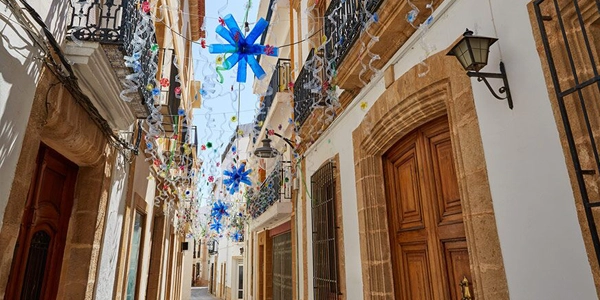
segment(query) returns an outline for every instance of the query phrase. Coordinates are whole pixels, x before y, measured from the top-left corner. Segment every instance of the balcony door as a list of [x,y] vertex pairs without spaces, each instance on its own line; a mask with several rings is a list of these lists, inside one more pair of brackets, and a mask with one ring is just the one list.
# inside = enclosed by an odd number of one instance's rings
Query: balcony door
[[272,237],[272,265],[273,295],[272,300],[291,300],[293,292],[292,285],[292,264],[291,231],[286,232]]
[[67,231],[72,208],[75,184],[78,167],[56,152],[42,145],[37,158],[37,165],[27,199],[17,243],[15,247],[14,256],[7,290],[6,299],[55,299],[60,277]]
[[457,300],[473,298],[463,298],[463,293],[473,295],[468,253],[463,222],[461,204],[448,125],[446,118],[442,118],[421,127],[399,141],[384,157],[384,165],[387,207],[392,253],[396,299],[407,300],[449,299]]

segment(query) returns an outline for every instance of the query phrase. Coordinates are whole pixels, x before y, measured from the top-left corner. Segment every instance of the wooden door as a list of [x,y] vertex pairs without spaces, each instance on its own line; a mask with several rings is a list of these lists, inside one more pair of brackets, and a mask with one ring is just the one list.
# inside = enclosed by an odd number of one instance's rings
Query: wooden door
[[[442,118],[425,125],[408,135],[396,144],[384,157],[384,165],[387,205],[394,276],[396,299],[414,300],[443,299],[462,300],[462,295],[460,283],[465,277],[472,284],[458,185],[454,164],[448,125],[446,118]],[[472,289],[470,285],[464,288]]]
[[38,154],[36,171],[33,177],[28,196],[17,243],[15,249],[6,299],[55,299],[60,276],[67,230],[72,208],[75,183],[78,167],[56,152],[42,145]]

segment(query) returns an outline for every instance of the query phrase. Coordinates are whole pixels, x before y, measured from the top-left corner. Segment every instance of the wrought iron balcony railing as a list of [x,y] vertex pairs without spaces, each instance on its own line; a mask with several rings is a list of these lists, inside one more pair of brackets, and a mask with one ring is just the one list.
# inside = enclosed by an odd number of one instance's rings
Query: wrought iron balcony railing
[[320,54],[315,55],[315,49],[313,48],[310,52],[305,63],[294,84],[294,115],[297,126],[301,127],[310,115],[314,107],[325,105],[325,101],[323,75],[324,68],[323,67],[324,61],[322,55]]
[[[259,112],[256,118],[257,124],[264,122],[268,114],[277,93],[287,91],[289,91],[289,84],[291,81],[291,64],[289,59],[279,59],[270,81],[268,90],[267,95],[265,95]],[[258,129],[261,126],[257,126]]]
[[325,24],[324,28],[328,41],[325,47],[326,55],[327,59],[336,66],[339,66],[360,35],[362,28],[370,16],[364,11],[374,14],[384,0],[332,0],[325,14]]
[[[141,76],[137,80],[139,93],[142,97],[142,103],[148,107],[154,104],[151,90],[145,87],[149,84],[154,84],[158,60],[157,55],[151,55],[151,48],[157,42],[153,26],[143,31],[140,36],[135,36],[137,27],[144,16],[134,0],[99,0],[83,1],[70,1],[71,9],[71,21],[67,28],[67,37],[72,40],[79,41],[91,41],[103,44],[118,45],[124,55],[132,56],[134,52],[140,53]],[[141,49],[133,49],[140,46],[133,43],[135,37],[145,41]]]
[[260,187],[258,191],[250,201],[247,206],[248,212],[253,218],[257,218],[270,208],[274,203],[279,202],[283,199],[291,199],[291,165],[287,163],[278,162],[273,171],[265,180]]

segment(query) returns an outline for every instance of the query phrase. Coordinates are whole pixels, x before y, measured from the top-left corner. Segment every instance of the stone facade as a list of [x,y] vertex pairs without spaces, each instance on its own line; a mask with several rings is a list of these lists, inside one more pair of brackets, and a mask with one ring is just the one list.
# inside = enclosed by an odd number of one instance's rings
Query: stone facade
[[[592,236],[586,215],[569,144],[559,103],[552,78],[548,59],[534,7],[534,0],[528,4],[529,15],[538,52],[546,82],[550,101],[560,138],[575,200],[575,204],[598,295],[600,296],[600,265],[593,245]],[[557,21],[558,17],[554,6],[548,4],[540,6],[541,13],[550,19],[544,21],[543,25],[547,27],[547,39],[561,87],[574,86],[575,82],[573,70],[577,70],[580,81],[594,76],[586,50],[581,27],[576,23],[568,24],[565,29],[568,40],[575,45],[570,48],[574,58],[572,67],[569,63],[567,49]],[[600,138],[600,133],[594,128],[600,128],[600,120],[598,116],[600,111],[600,91],[586,88],[583,92],[585,98],[588,116],[585,116],[579,102],[570,97],[565,97],[565,111],[570,124],[582,169],[591,170],[596,168],[593,155],[593,149],[587,138],[586,118],[588,118],[596,139]],[[586,18],[581,20],[589,38],[591,38],[590,50],[600,56],[600,11],[594,2],[589,0],[578,3],[579,12]],[[590,199],[598,199],[599,182],[600,174],[596,174],[586,181]],[[577,11],[574,6],[562,2],[560,10],[561,17],[567,20],[577,19]],[[600,226],[597,211],[594,215],[596,227]]]
[[451,136],[463,211],[463,215],[475,288],[475,295],[480,299],[509,299],[490,191],[487,179],[486,164],[469,80],[457,65],[455,59],[446,57],[442,53],[430,57],[427,61],[434,71],[425,77],[419,77],[417,68],[411,69],[390,85],[369,111],[359,126],[353,133],[360,237],[365,299],[393,299],[393,280],[381,156],[400,138],[419,126],[446,114],[450,124]]
[[75,199],[67,236],[58,294],[58,298],[89,299],[93,296],[96,277],[96,270],[104,225],[108,190],[115,153],[107,144],[104,136],[63,85],[57,84],[57,80],[51,72],[45,71],[39,82],[17,167],[18,171],[15,175],[0,234],[0,248],[3,254],[0,264],[0,295],[4,294],[20,225],[25,203],[35,167],[35,160],[40,144],[44,143],[78,165],[79,171],[76,186]]

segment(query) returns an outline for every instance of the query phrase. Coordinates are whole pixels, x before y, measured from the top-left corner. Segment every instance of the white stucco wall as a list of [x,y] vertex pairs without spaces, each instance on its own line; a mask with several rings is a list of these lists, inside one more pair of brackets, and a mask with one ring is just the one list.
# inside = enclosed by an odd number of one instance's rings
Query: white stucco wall
[[[0,173],[3,177],[0,181],[0,223],[3,219],[4,212],[8,199],[16,170],[16,166],[19,156],[37,84],[40,76],[41,64],[35,58],[42,56],[24,29],[18,24],[17,19],[5,5],[0,2],[0,133]],[[55,0],[51,1],[29,1],[28,3],[39,13],[59,42],[63,39],[67,21],[70,16],[66,13],[68,2]],[[52,6],[52,11],[64,11],[64,14],[49,13]]]
[[[575,210],[573,195],[566,170],[565,161],[552,112],[538,55],[536,50],[526,6],[529,0],[446,0],[441,6],[449,9],[441,15],[437,12],[436,21],[425,36],[425,42],[436,51],[443,51],[459,37],[467,27],[477,34],[498,37],[499,41],[491,49],[490,64],[482,71],[497,72],[500,55],[505,63],[515,108],[510,111],[506,103],[493,98],[484,84],[472,79],[473,90],[480,126],[501,246],[511,299],[596,299],[596,294]],[[362,299],[362,285],[359,248],[353,151],[351,134],[363,118],[364,113],[356,104],[363,100],[371,107],[384,90],[381,79],[359,95],[347,110],[308,152],[306,158],[307,180],[321,163],[339,153],[343,204],[344,240],[346,255],[347,295]],[[427,56],[413,36],[393,60],[396,79]],[[309,298],[312,298],[312,271],[311,240],[308,236]],[[310,203],[307,202],[307,229],[310,233]]]
[[105,222],[105,229],[102,244],[98,270],[95,295],[95,299],[100,300],[108,300],[113,298],[113,294],[115,282],[116,271],[119,254],[119,250],[125,207],[125,200],[127,193],[127,185],[129,166],[121,155],[118,155],[117,159],[112,171],[113,175]]
[[191,299],[191,292],[193,263],[194,259],[193,260],[194,248],[193,250],[194,240],[191,238],[187,238],[185,242],[188,242],[188,251],[183,251],[182,266],[182,273],[181,282],[182,286],[181,293],[181,299],[185,300],[186,299]]
[[142,276],[140,276],[139,287],[139,294],[141,299],[145,299],[147,289],[150,259],[152,244],[152,226],[154,213],[154,209],[161,209],[154,205],[156,186],[155,180],[148,180],[147,178],[149,174],[149,167],[143,155],[139,155],[136,160],[136,171],[133,185],[134,191],[144,197],[147,207],[143,236],[143,243],[138,264],[139,271]]

